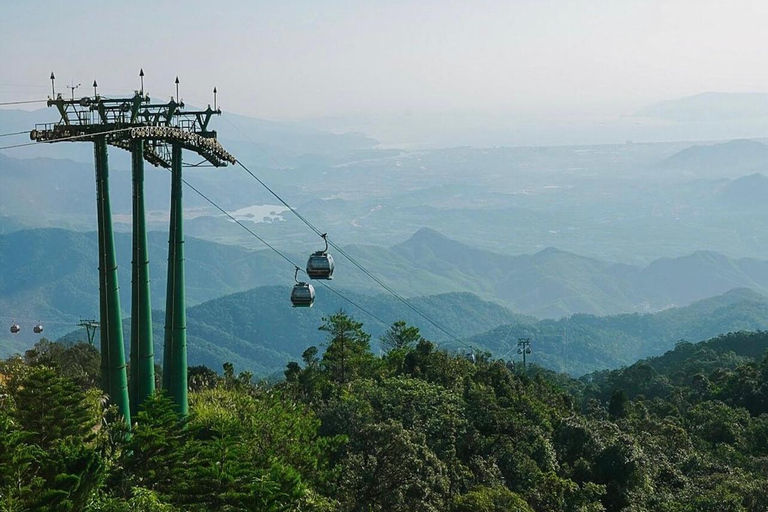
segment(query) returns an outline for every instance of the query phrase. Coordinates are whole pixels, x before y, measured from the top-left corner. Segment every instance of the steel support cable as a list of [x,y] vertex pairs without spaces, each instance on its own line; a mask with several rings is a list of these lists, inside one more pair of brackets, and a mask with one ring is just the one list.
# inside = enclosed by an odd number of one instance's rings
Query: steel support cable
[[[283,259],[301,272],[305,273],[307,272],[294,263],[291,259],[278,249],[261,237],[199,190],[184,179],[181,181],[188,187],[195,192],[202,198],[245,230],[278,255]],[[387,327],[390,325],[379,317],[356,302],[323,282],[319,281],[320,284],[330,291]]]
[[[328,243],[332,247],[366,275],[401,302],[436,328],[458,343],[470,348],[470,345],[463,341],[458,337],[441,326],[412,304],[406,299],[369,271],[361,264],[335,243],[329,237],[324,237]],[[324,233],[310,222],[262,180],[249,169],[237,158],[237,164],[279,201],[295,215],[306,225],[319,236],[323,237]]]
[[[469,347],[469,345],[431,319],[424,313],[374,275],[331,240],[328,238],[328,243],[354,265],[380,286],[436,328],[460,344]],[[300,268],[293,261],[222,208],[185,180],[181,181],[208,202],[288,262],[295,267]],[[251,171],[238,159],[237,164],[242,168],[304,223],[320,237],[324,234],[296,210],[262,180]],[[41,141],[48,143],[79,139],[97,135],[102,135],[129,130],[131,128],[126,128],[85,135],[81,135],[58,139],[54,141]],[[327,288],[368,314],[383,324],[389,325],[379,318],[326,284],[321,283]],[[33,145],[40,142],[32,142],[23,144],[1,147],[0,150]]]
[[27,134],[31,133],[28,131],[21,131],[19,132],[15,132],[0,134],[0,137],[16,136],[19,135]]
[[471,346],[456,336],[434,321],[428,316],[376,276],[369,271],[361,264],[340,247],[328,238],[328,243],[339,253],[380,286],[413,311],[436,328],[458,343],[467,347]]
[[28,104],[47,102],[49,100],[45,99],[41,99],[43,100],[32,100],[18,101],[4,102],[0,102],[0,106]]
[[[195,187],[182,178],[183,183],[245,230],[293,266],[305,272],[288,257],[257,234],[221,207]],[[324,287],[359,309],[387,327],[389,324],[353,300],[331,287],[325,283],[321,283]],[[48,143],[71,140],[98,135],[103,135],[130,130],[132,128],[124,128],[85,135],[81,135],[57,139],[56,141],[43,141]],[[0,150],[18,147],[27,147],[41,142],[31,142],[28,143],[4,147],[0,147]]]

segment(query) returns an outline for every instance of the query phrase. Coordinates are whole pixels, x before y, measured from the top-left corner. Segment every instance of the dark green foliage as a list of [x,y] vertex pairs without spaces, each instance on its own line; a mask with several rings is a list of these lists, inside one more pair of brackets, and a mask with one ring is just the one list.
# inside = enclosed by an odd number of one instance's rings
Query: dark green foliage
[[492,488],[484,487],[479,488],[459,497],[455,500],[454,507],[455,512],[532,512],[531,508],[521,497],[502,486],[490,487]]
[[178,483],[183,468],[189,461],[185,459],[185,448],[188,441],[189,433],[174,411],[173,402],[161,392],[146,399],[135,419],[135,424],[125,448],[125,455],[122,465],[126,474],[130,476],[128,484],[133,487],[139,487],[157,491],[162,495],[168,495]]
[[73,380],[83,389],[93,388],[99,384],[100,372],[100,354],[96,348],[86,343],[77,343],[68,346],[58,343],[53,343],[43,338],[24,354],[25,361],[32,366],[49,366],[58,369],[60,374]]
[[95,409],[75,383],[48,367],[38,366],[25,373],[18,373],[11,376],[10,388],[13,392],[13,407],[9,407],[9,412],[0,414],[0,480],[7,493],[0,502],[9,508],[14,501],[33,510],[54,511],[84,510],[90,496],[101,483],[104,475],[104,461],[96,448],[94,431],[98,418],[94,413]]
[[408,326],[405,321],[400,320],[395,322],[379,339],[380,346],[384,352],[389,352],[393,350],[407,350],[413,347],[416,343],[422,339],[418,327]]
[[339,383],[343,384],[351,380],[369,375],[373,368],[374,360],[373,355],[370,350],[370,335],[363,331],[363,324],[352,319],[343,310],[335,314],[323,319],[324,323],[319,329],[328,333],[328,339],[326,349],[321,360],[321,367],[327,372],[331,379]]
[[43,341],[23,359],[11,359],[0,364],[0,510],[83,510],[97,512],[304,511],[330,512],[415,511],[433,512],[496,511],[542,512],[729,511],[762,512],[768,509],[768,413],[767,406],[768,358],[762,354],[765,333],[736,333],[697,345],[681,342],[673,352],[617,371],[594,374],[579,381],[532,366],[526,373],[480,352],[475,362],[439,349],[406,324],[396,323],[391,333],[408,340],[379,357],[373,354],[363,325],[341,311],[327,318],[320,329],[327,334],[327,350],[321,355],[316,347],[305,348],[301,361],[287,365],[285,382],[267,387],[253,384],[252,375],[226,363],[220,376],[205,367],[190,368],[190,417],[180,422],[168,398],[158,393],[144,403],[129,434],[100,403],[98,391],[63,375],[66,348]]
[[615,421],[627,416],[629,411],[629,400],[626,393],[623,389],[616,389],[611,396],[608,405],[608,412],[610,419]]
[[62,376],[50,368],[42,366],[33,369],[18,385],[15,401],[16,405],[15,416],[24,429],[32,433],[30,441],[47,450],[55,443],[63,439],[71,437],[86,441],[92,439],[94,423],[91,407],[85,400],[85,396],[72,381]]

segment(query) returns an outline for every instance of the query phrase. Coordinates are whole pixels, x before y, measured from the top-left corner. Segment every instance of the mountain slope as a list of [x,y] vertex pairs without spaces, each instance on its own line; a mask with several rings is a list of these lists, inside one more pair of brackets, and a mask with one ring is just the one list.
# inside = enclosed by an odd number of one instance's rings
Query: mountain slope
[[[343,294],[388,324],[382,324],[342,298],[318,286],[316,306],[308,309],[292,308],[289,301],[290,287],[268,286],[229,295],[188,308],[187,329],[190,366],[203,364],[220,371],[223,362],[232,362],[241,370],[249,370],[259,377],[281,371],[289,360],[297,360],[309,345],[321,345],[325,340],[325,333],[318,330],[323,318],[343,309],[365,324],[365,328],[372,336],[372,348],[378,350],[377,339],[391,323],[404,318],[409,324],[419,326],[423,335],[434,341],[446,339],[446,335],[396,299],[387,295],[367,296],[344,290]],[[523,325],[534,323],[536,319],[513,313],[505,308],[467,293],[452,293],[415,298],[410,302],[445,329],[462,338],[491,327],[512,322]],[[163,312],[154,311],[155,358],[162,361],[163,331]],[[61,340],[70,342],[86,339],[84,330],[78,330],[65,335]],[[130,322],[127,318],[124,322],[125,339],[130,339]]]
[[[676,308],[655,314],[630,314],[602,317],[582,314],[559,320],[537,320],[515,314],[504,308],[469,294],[453,293],[412,299],[412,303],[443,327],[465,339],[460,343],[447,339],[446,335],[395,299],[385,295],[367,296],[344,290],[345,295],[389,324],[400,318],[419,327],[426,338],[440,342],[444,348],[466,350],[468,345],[480,350],[489,350],[496,356],[516,361],[516,344],[519,337],[531,338],[533,351],[528,360],[547,368],[576,375],[628,365],[644,357],[659,355],[672,348],[682,339],[698,341],[729,332],[768,329],[768,298],[747,290],[737,290],[681,308]],[[189,365],[203,364],[218,370],[226,360],[260,377],[280,372],[288,360],[297,360],[307,346],[324,344],[326,334],[318,330],[323,318],[342,309],[363,323],[366,331],[372,334],[372,347],[387,327],[353,305],[320,287],[315,308],[294,310],[288,300],[290,287],[268,286],[229,295],[190,308],[188,312]],[[155,355],[159,362],[162,356],[163,314],[158,310],[154,313],[155,327]],[[84,331],[75,331],[64,337],[65,342],[85,339]],[[124,325],[126,339],[130,338],[130,323],[126,318]],[[474,335],[490,326],[491,330]]]
[[767,207],[765,199],[768,195],[768,177],[760,173],[754,173],[749,175],[741,177],[726,184],[717,192],[713,198],[713,204],[731,211],[741,212],[742,211],[764,211]]
[[736,178],[752,172],[765,171],[768,167],[768,145],[755,141],[742,139],[723,143],[708,145],[695,145],[680,151],[657,164],[657,168],[672,171],[684,171],[691,175],[699,178],[703,177],[720,178],[725,176]]
[[606,368],[615,368],[632,363],[641,358],[660,354],[673,347],[678,340],[700,341],[725,333],[739,331],[752,331],[768,329],[768,298],[745,289],[739,289],[680,308],[674,308],[654,314],[629,314],[601,317],[581,314],[558,320],[543,320],[530,326],[513,325],[503,326],[468,339],[474,346],[490,350],[497,355],[514,354],[514,346],[518,337],[530,337],[533,341],[533,353],[530,360],[549,368],[575,375]]
[[[0,236],[0,320],[6,323],[16,320],[28,326],[39,320],[46,324],[46,331],[53,337],[67,333],[79,318],[95,316],[98,311],[98,282],[97,263],[98,245],[95,233],[83,233],[58,229],[38,229],[18,232]],[[188,238],[185,244],[185,255],[187,278],[187,300],[190,305],[255,286],[274,283],[275,276],[286,275],[285,266],[271,253],[250,251],[237,247],[224,245]],[[157,309],[165,306],[167,247],[167,233],[150,232],[148,237],[149,245],[152,305]],[[131,281],[131,236],[116,232],[115,240],[119,266],[121,304],[124,314],[129,314]],[[31,341],[35,338],[27,327],[18,337]]]

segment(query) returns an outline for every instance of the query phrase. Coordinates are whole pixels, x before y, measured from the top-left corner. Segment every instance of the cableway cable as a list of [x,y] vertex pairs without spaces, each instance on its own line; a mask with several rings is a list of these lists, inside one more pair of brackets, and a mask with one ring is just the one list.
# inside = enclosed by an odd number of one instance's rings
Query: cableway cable
[[49,101],[46,99],[42,99],[44,100],[32,100],[18,101],[4,102],[0,102],[0,106],[16,105],[27,104],[39,103]]
[[[367,276],[398,300],[433,326],[458,343],[468,347],[470,346],[457,336],[444,328],[424,313],[405,298],[372,273],[354,258],[345,251],[329,237],[325,237],[329,245],[333,248]],[[238,159],[237,164],[251,176],[307,226],[318,235],[322,237],[324,233],[310,222],[270,187],[250,170]]]
[[[335,243],[302,215],[237,158],[237,164],[244,170],[264,188],[306,225],[319,236],[325,238],[328,244],[331,246],[355,266],[380,286],[413,311],[439,330],[460,344],[470,347],[469,345],[431,319],[423,312],[369,271],[361,264]],[[282,170],[287,169],[275,159],[228,119],[225,116],[224,119]]]
[[[468,344],[433,320],[418,308],[372,273],[333,241],[330,237],[325,237],[329,245],[337,251],[367,276],[411,310],[447,336],[462,345],[469,347]],[[189,187],[218,210],[224,214],[293,266],[298,267],[292,260],[229,213],[188,182],[182,178],[183,183]],[[236,163],[316,234],[321,237],[325,234],[302,215],[238,159]],[[48,141],[33,142],[1,147],[0,150],[30,146],[41,142],[48,143],[65,141],[91,137],[98,135],[105,135],[130,130],[130,127],[108,131],[79,135]],[[355,302],[329,286],[321,282],[324,287],[330,290],[375,319],[385,325],[389,325],[378,317]],[[274,163],[280,164],[273,159]]]
[[21,135],[28,134],[31,132],[27,131],[21,131],[19,132],[15,132],[0,134],[0,137],[16,136]]
[[[257,239],[263,244],[274,252],[287,262],[300,271],[306,273],[302,268],[297,265],[286,255],[252,230],[199,190],[184,179],[181,179],[183,183],[210,204]],[[390,325],[379,317],[352,299],[347,297],[324,282],[320,281],[318,282],[330,291],[387,327]]]

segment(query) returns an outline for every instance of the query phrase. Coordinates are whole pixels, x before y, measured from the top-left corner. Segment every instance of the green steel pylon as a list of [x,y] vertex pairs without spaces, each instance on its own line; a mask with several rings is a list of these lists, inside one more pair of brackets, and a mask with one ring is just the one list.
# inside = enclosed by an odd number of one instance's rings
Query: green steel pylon
[[143,401],[155,391],[154,359],[149,267],[144,192],[144,147],[142,139],[136,139],[131,142],[133,190],[132,296],[131,317],[131,341],[129,390],[130,394],[131,414],[135,417]]
[[182,149],[180,143],[174,142],[172,146],[172,176],[167,289],[163,370],[163,388],[174,403],[180,416],[186,416],[188,412],[187,383],[187,359],[185,293],[184,248],[182,194]]
[[97,192],[97,207],[99,254],[99,282],[100,304],[102,388],[109,397],[110,402],[115,404],[129,426],[131,422],[127,382],[118,277],[112,223],[109,188],[107,143],[104,135],[94,137],[94,146]]

